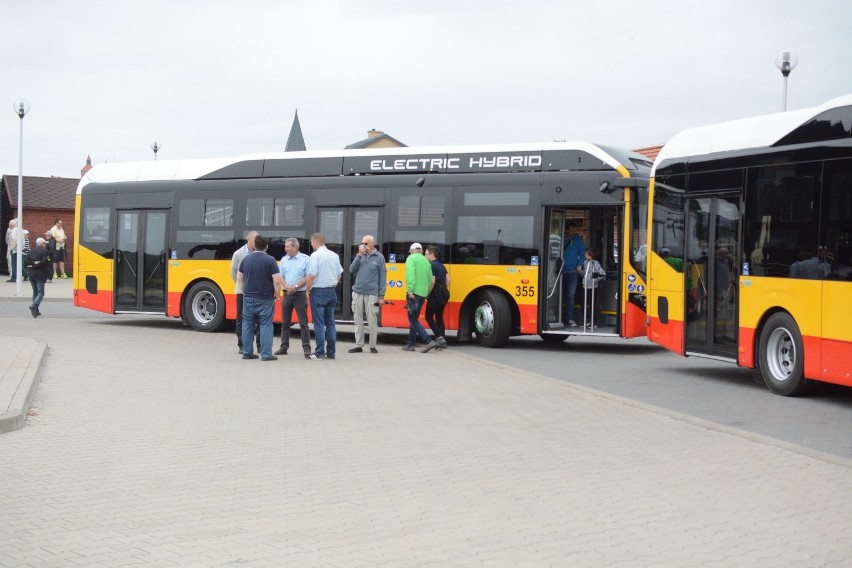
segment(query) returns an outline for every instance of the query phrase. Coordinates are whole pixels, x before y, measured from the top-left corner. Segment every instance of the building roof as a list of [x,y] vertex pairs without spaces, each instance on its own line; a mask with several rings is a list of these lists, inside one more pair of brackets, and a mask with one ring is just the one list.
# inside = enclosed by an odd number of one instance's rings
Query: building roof
[[285,147],[285,152],[300,151],[306,151],[306,147],[298,117],[298,111],[296,111],[289,135]]
[[372,146],[381,141],[387,141],[398,147],[408,147],[403,143],[382,131],[380,134],[366,138],[345,147],[344,149],[364,149]]
[[633,149],[634,152],[641,154],[646,157],[650,160],[653,161],[659,153],[662,148],[663,148],[664,144],[659,144],[657,145],[647,146],[645,147]]
[[[74,178],[23,176],[23,207],[30,209],[62,209],[73,210],[75,206],[75,194],[81,180]],[[18,175],[2,175],[2,188],[6,194],[11,207],[16,208],[18,204],[17,196],[18,192]]]

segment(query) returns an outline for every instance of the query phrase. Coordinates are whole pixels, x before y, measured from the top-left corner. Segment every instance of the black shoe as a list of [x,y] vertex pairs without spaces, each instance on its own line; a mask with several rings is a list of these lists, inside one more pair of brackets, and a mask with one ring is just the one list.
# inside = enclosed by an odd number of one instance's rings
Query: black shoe
[[28,277],[24,277],[23,280],[24,282],[29,281],[29,278]]
[[37,310],[34,306],[30,306],[29,309],[33,318],[37,318],[38,316]]
[[250,355],[243,355],[242,358],[247,360],[252,359],[258,359],[259,357],[260,356],[256,354],[252,354]]
[[278,357],[274,355],[270,355],[272,356],[262,358],[262,361],[273,361],[278,360]]
[[16,282],[16,280],[14,279],[11,279],[7,280],[7,282]]
[[327,353],[326,358],[326,359],[333,360],[335,359],[335,355],[328,355]]
[[284,347],[280,347],[275,353],[275,355],[287,355],[288,351],[288,349]]
[[414,345],[406,345],[401,349],[404,351],[415,351],[415,349]]
[[36,308],[36,314],[37,316],[41,316],[42,314],[38,308]]
[[348,353],[362,353],[363,351],[362,347],[355,347],[348,350]]
[[378,352],[379,351],[375,348],[372,348],[371,346],[370,351],[373,354],[377,354]]

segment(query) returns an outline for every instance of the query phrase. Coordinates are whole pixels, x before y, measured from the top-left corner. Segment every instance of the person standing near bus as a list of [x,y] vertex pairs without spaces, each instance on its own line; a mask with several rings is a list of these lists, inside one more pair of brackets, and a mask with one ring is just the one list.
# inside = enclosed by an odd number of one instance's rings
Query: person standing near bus
[[429,245],[426,250],[425,255],[431,266],[434,283],[427,298],[425,318],[434,336],[432,343],[421,351],[425,353],[433,348],[442,349],[446,347],[445,332],[443,313],[449,299],[449,287],[450,278],[445,266],[439,261],[440,251],[436,245]]
[[53,259],[53,278],[67,278],[65,271],[66,249],[66,235],[63,228],[63,223],[60,219],[56,219],[55,224],[50,231],[56,241],[56,253]]
[[[7,261],[7,265],[10,276],[12,275],[12,263],[14,256],[12,252],[13,251],[12,240],[11,235],[12,237],[13,231],[17,225],[17,218],[10,220],[10,221],[7,227],[5,235],[5,240],[7,248],[7,252],[6,257]],[[12,281],[15,279],[11,279],[8,281]]]
[[36,247],[30,250],[27,255],[26,262],[29,266],[29,276],[33,293],[33,299],[32,304],[29,308],[34,319],[41,315],[39,308],[44,295],[44,288],[47,277],[51,270],[51,262],[46,249],[46,241],[42,238],[36,239]]
[[355,338],[356,346],[349,349],[349,353],[363,353],[364,337],[364,316],[367,316],[368,324],[370,353],[377,354],[378,313],[386,291],[386,267],[384,255],[375,248],[375,238],[371,235],[365,235],[361,240],[358,252],[350,267],[350,273],[355,275],[355,283],[352,289],[352,304],[355,323]]
[[306,359],[311,358],[310,332],[308,324],[306,284],[310,260],[308,255],[301,253],[299,249],[299,242],[297,238],[288,238],[285,242],[285,254],[279,263],[280,273],[284,280],[284,297],[282,301],[282,314],[281,345],[275,355],[286,355],[288,351],[293,311],[295,309],[300,330],[302,347]]
[[406,351],[415,351],[415,343],[418,338],[425,344],[424,352],[432,348],[433,342],[419,321],[420,312],[434,283],[434,278],[431,265],[422,252],[422,244],[415,242],[410,247],[409,254],[405,261],[406,277],[406,307],[409,323],[409,337],[407,343],[402,349]]
[[582,237],[575,230],[576,222],[570,219],[566,225],[566,238],[567,244],[564,249],[563,256],[563,288],[565,300],[565,315],[564,319],[568,327],[578,327],[574,319],[575,295],[584,260],[585,249]]
[[[259,232],[250,230],[246,237],[246,244],[241,247],[232,255],[231,272],[231,277],[235,284],[236,300],[236,312],[235,329],[238,341],[238,349],[239,353],[243,353],[242,325],[243,319],[243,289],[238,279],[239,268],[243,260],[247,255],[255,250],[255,238]],[[255,330],[256,340],[258,350],[260,350],[260,340],[258,330]]]
[[327,248],[325,238],[322,233],[314,233],[311,237],[311,244],[314,250],[310,257],[309,270],[306,285],[306,290],[309,297],[314,324],[316,347],[315,351],[310,358],[315,360],[336,359],[336,325],[334,311],[337,298],[336,287],[340,280],[343,270],[338,255]]
[[591,247],[585,251],[585,260],[583,268],[584,310],[584,329],[594,330],[597,326],[596,319],[599,311],[600,299],[597,293],[600,281],[606,277],[606,273],[597,258],[598,253],[595,248]]
[[[48,255],[50,259],[51,264],[56,255],[56,241],[49,229],[48,230],[45,232],[43,237],[46,242],[46,248]],[[52,282],[52,277],[53,271],[51,270],[47,276],[46,282]]]
[[[16,282],[17,278],[18,238],[18,222],[16,218],[10,221],[6,236],[7,248],[10,261],[9,268],[10,278],[6,282]],[[26,263],[26,258],[22,258],[22,265]]]
[[273,340],[273,319],[275,304],[279,300],[283,282],[277,263],[273,256],[267,254],[268,240],[259,234],[254,237],[255,249],[244,258],[238,270],[238,281],[243,291],[243,359],[257,359],[257,355],[253,353],[253,331],[256,325],[260,330],[260,356],[263,361],[273,361],[278,359],[272,354]]

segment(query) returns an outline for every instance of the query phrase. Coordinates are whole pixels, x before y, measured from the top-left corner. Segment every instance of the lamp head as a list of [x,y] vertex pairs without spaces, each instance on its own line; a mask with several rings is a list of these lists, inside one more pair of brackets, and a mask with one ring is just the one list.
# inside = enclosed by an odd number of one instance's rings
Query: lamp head
[[787,77],[790,73],[798,64],[798,56],[790,49],[786,48],[779,51],[779,52],[775,60],[776,67],[781,71],[783,76]]
[[25,115],[29,112],[30,106],[27,101],[22,99],[23,100],[16,101],[13,105],[13,109],[19,118],[23,119]]

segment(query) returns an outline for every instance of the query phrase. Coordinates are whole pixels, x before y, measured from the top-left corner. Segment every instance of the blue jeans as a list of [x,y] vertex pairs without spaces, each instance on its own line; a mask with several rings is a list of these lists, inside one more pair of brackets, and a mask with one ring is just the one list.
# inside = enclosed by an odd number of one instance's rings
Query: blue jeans
[[563,286],[565,301],[565,315],[564,322],[566,325],[569,321],[574,320],[575,300],[575,295],[577,288],[579,277],[579,273],[574,269],[573,269],[568,272],[563,272]]
[[45,279],[39,278],[34,277],[30,279],[30,281],[33,292],[33,302],[32,304],[37,310],[44,296]]
[[413,305],[413,309],[407,309],[410,331],[406,346],[413,346],[418,336],[423,343],[427,343],[431,340],[423,325],[419,322],[419,318],[422,307],[426,299],[415,295],[407,300],[409,306]]
[[310,302],[314,326],[316,346],[316,355],[326,355],[334,359],[336,352],[336,328],[334,310],[337,299],[335,287],[321,288],[313,287],[310,292]]
[[242,323],[243,335],[243,355],[252,355],[254,332],[257,325],[260,330],[260,355],[264,358],[272,357],[273,335],[273,327],[272,322],[275,300],[271,298],[267,300],[243,296],[243,319]]

